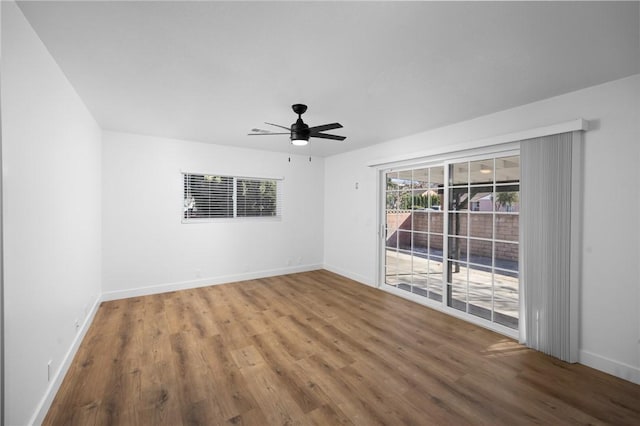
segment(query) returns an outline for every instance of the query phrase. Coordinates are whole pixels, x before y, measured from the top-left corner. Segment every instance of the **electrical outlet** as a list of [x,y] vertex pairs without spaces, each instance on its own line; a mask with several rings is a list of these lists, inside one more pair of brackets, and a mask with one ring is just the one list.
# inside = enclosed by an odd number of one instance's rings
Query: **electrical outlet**
[[51,370],[52,360],[49,360],[47,364],[47,381],[49,382],[51,379]]
[[74,321],[74,323],[76,331],[78,331],[80,326],[79,320],[76,318]]

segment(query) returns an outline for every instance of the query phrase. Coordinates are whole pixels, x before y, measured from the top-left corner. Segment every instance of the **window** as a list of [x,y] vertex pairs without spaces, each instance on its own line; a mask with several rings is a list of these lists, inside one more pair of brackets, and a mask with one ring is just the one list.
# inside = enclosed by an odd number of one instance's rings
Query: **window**
[[263,217],[281,217],[280,208],[281,200],[279,179],[267,179],[227,176],[208,174],[199,174],[183,173],[183,221],[195,221],[205,219]]
[[226,176],[187,174],[184,174],[184,219],[221,218],[226,218],[233,217],[233,178]]
[[384,247],[384,284],[422,297],[472,317],[517,330],[519,313],[519,199],[520,165],[518,152],[512,154],[490,155],[463,160],[445,161],[427,166],[384,171],[384,188],[386,232]]
[[236,217],[250,217],[277,216],[278,211],[277,208],[277,181],[273,180],[261,180],[241,178],[236,178]]

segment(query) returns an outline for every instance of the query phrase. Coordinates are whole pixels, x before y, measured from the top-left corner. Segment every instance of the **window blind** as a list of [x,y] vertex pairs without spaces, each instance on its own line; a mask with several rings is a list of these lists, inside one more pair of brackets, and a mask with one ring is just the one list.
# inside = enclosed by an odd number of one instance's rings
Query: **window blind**
[[281,208],[282,200],[280,179],[271,179],[217,175],[208,174],[183,173],[183,221],[225,218],[272,217],[281,217]]
[[570,132],[522,141],[521,146],[521,254],[522,258],[521,293],[521,341],[532,348],[569,362],[577,362],[578,344],[579,251],[580,209],[580,168],[581,132]]

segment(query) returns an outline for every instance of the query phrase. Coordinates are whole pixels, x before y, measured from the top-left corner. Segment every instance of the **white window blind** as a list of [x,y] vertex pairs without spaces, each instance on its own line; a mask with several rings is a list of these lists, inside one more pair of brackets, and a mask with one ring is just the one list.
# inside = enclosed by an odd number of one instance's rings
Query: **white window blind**
[[197,221],[224,218],[237,218],[266,217],[277,218],[281,217],[281,180],[260,178],[229,176],[210,174],[183,173],[183,222]]

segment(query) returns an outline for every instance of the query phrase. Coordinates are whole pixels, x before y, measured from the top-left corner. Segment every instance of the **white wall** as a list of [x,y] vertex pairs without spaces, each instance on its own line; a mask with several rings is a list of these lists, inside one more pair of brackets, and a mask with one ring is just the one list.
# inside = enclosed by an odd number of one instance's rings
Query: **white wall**
[[[1,242],[3,232],[2,225],[2,188],[3,184],[2,179],[2,175],[0,174],[0,425],[4,418],[4,334],[4,278],[3,265],[4,261],[2,241]],[[0,101],[0,173],[2,172],[2,107]],[[0,28],[1,30],[2,14],[2,5],[0,5]],[[0,47],[0,64],[2,63],[2,50]],[[2,35],[0,30],[0,46],[1,46]],[[1,97],[1,84],[0,86],[0,99]]]
[[98,126],[22,14],[14,3],[2,2],[2,47],[1,82],[2,102],[3,196],[5,315],[5,347],[6,425],[26,425],[37,412],[51,383],[47,379],[47,361],[52,360],[52,377],[60,368],[79,333],[75,325],[76,319],[82,324],[100,295],[101,266],[101,195],[101,133]]
[[[235,148],[195,142],[119,133],[105,132],[103,138],[103,290],[107,299],[230,281],[322,267],[323,256],[323,159],[293,156],[290,163],[287,154]],[[281,221],[255,219],[193,224],[181,224],[183,192],[181,171],[263,177],[283,177],[283,217]]]
[[[397,140],[325,159],[325,192],[324,260],[327,268],[371,285],[376,283],[376,243],[377,217],[376,170],[367,166],[367,162],[417,153],[439,153],[448,148],[479,140],[581,118],[593,121],[594,129],[585,133],[585,174],[583,252],[581,307],[580,362],[619,376],[640,383],[640,293],[639,252],[640,219],[638,198],[640,147],[640,74],[631,77]],[[336,205],[349,206],[348,212],[331,208]],[[360,183],[360,190],[354,190],[355,181]]]

